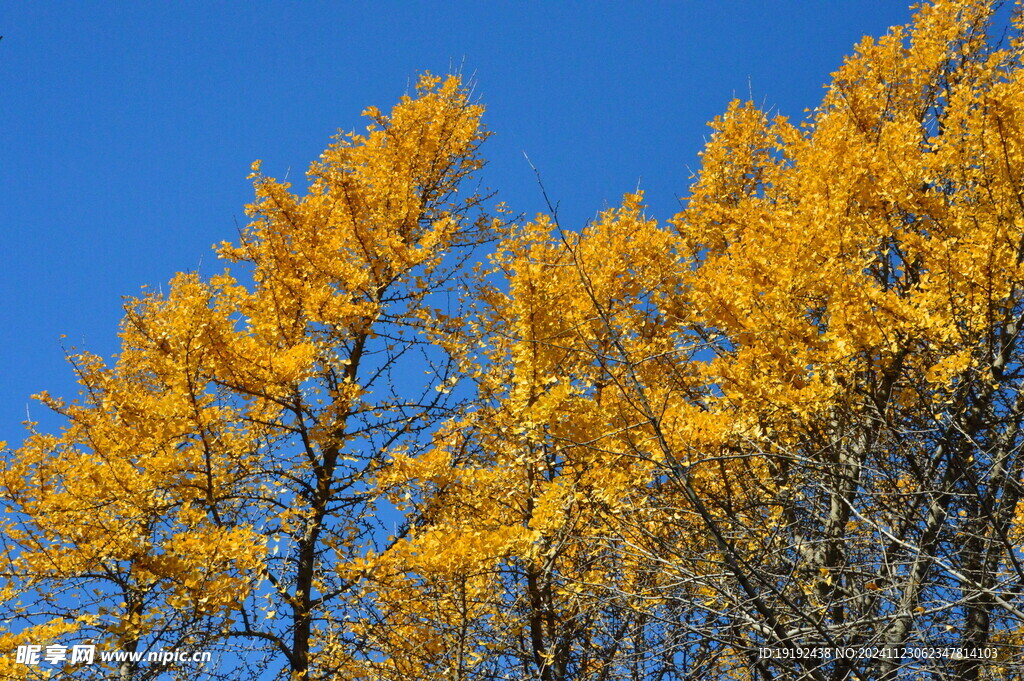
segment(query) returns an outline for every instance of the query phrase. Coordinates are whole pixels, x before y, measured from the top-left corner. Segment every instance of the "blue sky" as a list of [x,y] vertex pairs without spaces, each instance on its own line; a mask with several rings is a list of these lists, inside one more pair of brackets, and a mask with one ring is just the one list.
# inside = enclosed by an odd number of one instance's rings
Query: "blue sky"
[[[180,270],[220,271],[210,244],[233,238],[252,190],[245,178],[252,160],[263,159],[265,173],[301,182],[306,168],[340,128],[364,127],[358,113],[371,104],[387,110],[421,71],[472,73],[493,137],[482,149],[490,163],[481,178],[517,211],[533,214],[545,208],[524,151],[538,168],[566,226],[573,228],[639,185],[647,192],[651,215],[670,218],[688,187],[709,122],[734,97],[750,98],[798,119],[817,104],[830,74],[863,34],[877,35],[911,16],[903,0],[695,0],[672,2],[435,3],[271,2],[88,3],[8,3],[0,12],[0,236],[5,267],[0,280],[0,439],[19,444],[29,394],[44,389],[70,398],[76,391],[59,339],[107,356],[115,351],[122,296],[138,294],[143,283],[156,287]],[[32,406],[32,418],[45,421],[41,408]]]

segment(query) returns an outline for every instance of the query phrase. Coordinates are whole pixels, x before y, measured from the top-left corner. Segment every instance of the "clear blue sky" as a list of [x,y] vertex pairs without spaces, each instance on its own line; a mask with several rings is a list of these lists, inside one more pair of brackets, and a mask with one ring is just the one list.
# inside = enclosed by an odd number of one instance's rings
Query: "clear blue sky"
[[245,178],[251,162],[260,157],[268,174],[302,180],[305,169],[339,128],[364,127],[358,113],[371,104],[388,109],[422,70],[445,73],[454,65],[475,76],[493,138],[483,148],[490,161],[482,176],[514,209],[532,215],[544,207],[523,151],[535,162],[570,228],[640,185],[646,190],[652,215],[666,220],[686,193],[709,122],[735,96],[754,99],[795,118],[818,103],[829,75],[864,34],[878,35],[911,16],[903,0],[695,0],[671,2],[454,2],[450,3],[250,2],[63,2],[8,3],[0,11],[0,232],[4,269],[0,282],[0,439],[18,445],[29,394],[44,389],[69,397],[76,393],[71,372],[64,361],[59,337],[104,355],[114,352],[122,297],[165,282],[178,270],[220,271],[209,245],[233,237],[252,190]]

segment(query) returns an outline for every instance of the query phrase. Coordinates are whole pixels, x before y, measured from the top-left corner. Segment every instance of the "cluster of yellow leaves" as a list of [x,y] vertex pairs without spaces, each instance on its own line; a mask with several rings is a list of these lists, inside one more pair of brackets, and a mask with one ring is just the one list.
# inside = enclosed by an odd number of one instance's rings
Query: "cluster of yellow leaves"
[[[798,418],[813,418],[840,398],[836,391],[869,365],[880,370],[908,361],[925,372],[932,383],[947,383],[970,367],[968,344],[986,330],[1020,281],[1018,180],[1022,167],[1019,129],[1021,82],[1011,54],[1000,50],[974,61],[967,58],[984,48],[988,2],[963,2],[923,6],[909,35],[899,27],[877,42],[867,38],[837,73],[824,101],[801,130],[779,116],[773,120],[752,105],[735,102],[718,121],[687,208],[672,221],[700,264],[688,304],[699,310],[703,322],[729,339],[730,349],[715,369],[728,396],[753,402],[752,410],[767,402]],[[958,68],[955,82],[944,85],[946,71]],[[936,119],[936,108],[943,107],[941,126]]]
[[[166,302],[151,297],[131,307],[121,332],[123,351],[115,367],[109,368],[97,357],[84,352],[71,358],[84,389],[82,401],[69,404],[43,393],[38,399],[65,417],[68,425],[60,435],[32,434],[3,473],[4,497],[13,519],[5,531],[10,546],[18,547],[8,567],[34,588],[46,589],[48,583],[94,574],[127,601],[140,594],[164,593],[161,601],[141,618],[127,607],[88,624],[128,638],[166,619],[173,609],[211,613],[235,609],[251,587],[251,575],[261,564],[262,542],[254,531],[232,525],[231,506],[223,502],[244,478],[254,446],[255,432],[240,425],[241,416],[208,381],[215,365],[222,361],[220,336],[227,332],[228,321],[210,313],[195,277],[180,276]],[[18,611],[30,614],[30,604]]]
[[[539,635],[545,651],[537,653],[554,665],[555,648],[582,645],[586,628],[608,628],[594,603],[613,588],[650,597],[652,576],[639,566],[639,558],[621,550],[633,533],[666,532],[657,520],[666,455],[636,399],[649,400],[660,413],[694,396],[700,372],[681,358],[698,351],[697,342],[682,340],[683,320],[665,312],[685,292],[676,258],[677,238],[643,214],[642,195],[627,195],[621,207],[606,211],[580,234],[562,232],[551,216],[542,216],[510,233],[491,260],[508,277],[508,290],[484,289],[491,338],[476,377],[483,399],[476,410],[453,422],[421,456],[396,455],[378,478],[379,486],[393,491],[393,499],[423,520],[407,539],[375,559],[382,581],[379,592],[390,622],[407,622],[396,630],[387,627],[378,641],[395,675],[408,657],[397,653],[398,643],[418,649],[421,679],[428,670],[442,679],[456,658],[464,669],[498,658],[517,636]],[[464,631],[482,627],[499,633],[473,641],[476,658],[465,655]],[[527,622],[539,609],[549,613],[544,624]],[[450,630],[430,622],[449,622]],[[693,520],[679,515],[680,526]],[[637,598],[637,608],[650,607]]]
[[36,668],[17,662],[17,647],[25,645],[35,645],[44,647],[58,640],[64,635],[75,630],[77,624],[72,621],[56,619],[31,627],[15,634],[5,632],[0,635],[0,678],[16,681],[38,678]]
[[[309,324],[320,324],[349,333],[360,333],[380,312],[383,293],[417,269],[427,276],[440,266],[446,250],[464,243],[469,236],[461,219],[452,213],[463,206],[452,197],[461,181],[483,164],[474,151],[487,135],[480,127],[481,106],[470,104],[458,78],[423,77],[417,98],[405,97],[389,118],[373,107],[364,113],[373,121],[365,135],[351,133],[338,138],[309,169],[310,191],[301,198],[289,192],[290,185],[261,175],[259,161],[252,166],[257,198],[246,210],[253,220],[239,245],[221,244],[220,256],[255,265],[256,297],[240,304],[256,336],[271,345],[306,340]],[[296,320],[289,329],[281,320]]]

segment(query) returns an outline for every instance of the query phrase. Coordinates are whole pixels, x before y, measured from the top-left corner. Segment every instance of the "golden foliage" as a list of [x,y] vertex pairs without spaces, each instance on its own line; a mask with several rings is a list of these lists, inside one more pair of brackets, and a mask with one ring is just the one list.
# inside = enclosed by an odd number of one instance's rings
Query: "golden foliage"
[[[456,77],[426,77],[386,115],[371,106],[367,132],[340,135],[311,166],[304,195],[252,167],[256,198],[238,242],[217,247],[232,268],[208,280],[180,273],[167,293],[128,301],[116,363],[82,352],[70,357],[84,391],[77,402],[38,396],[68,423],[58,435],[36,431],[8,457],[3,479],[7,611],[26,628],[0,638],[0,648],[69,636],[127,650],[158,642],[216,645],[242,640],[267,644],[291,678],[410,679],[536,678],[546,681],[653,678],[896,678],[950,667],[957,678],[1002,678],[1015,668],[1001,660],[759,659],[757,649],[1016,645],[1022,616],[1018,540],[1024,532],[1020,323],[1024,307],[1024,115],[1019,10],[1004,45],[990,39],[993,2],[952,0],[922,5],[909,25],[861,42],[835,74],[821,104],[798,124],[737,100],[717,119],[683,209],[664,225],[647,215],[639,190],[576,232],[563,228],[554,212],[506,224],[483,213],[485,198],[462,189],[481,166],[482,113]],[[493,241],[489,262],[471,269],[476,247]],[[71,584],[95,594],[68,606]],[[41,602],[59,618],[34,617]]]

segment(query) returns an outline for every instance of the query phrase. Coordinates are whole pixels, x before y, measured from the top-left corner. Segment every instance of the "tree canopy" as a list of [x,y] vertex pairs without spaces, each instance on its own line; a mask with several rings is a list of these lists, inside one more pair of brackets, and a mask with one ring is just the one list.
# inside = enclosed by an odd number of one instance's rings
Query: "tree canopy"
[[[647,215],[640,190],[583,226],[561,225],[555,208],[525,220],[481,188],[483,112],[458,75],[426,76],[386,114],[371,106],[366,132],[340,135],[310,167],[303,194],[253,167],[255,197],[237,241],[216,247],[229,268],[211,278],[181,272],[167,290],[127,301],[117,357],[68,352],[82,391],[76,400],[36,396],[67,423],[58,433],[32,430],[21,446],[4,449],[0,668],[5,678],[226,678],[387,680],[978,679],[1019,679],[1024,618],[1024,410],[1020,390],[1024,375],[1024,49],[1022,9],[986,0],[939,0],[918,7],[910,24],[862,41],[834,74],[821,103],[797,123],[749,102],[733,101],[717,119],[680,211],[663,223]],[[15,660],[19,645],[95,645],[103,660],[33,665]],[[159,665],[146,652],[214,651],[207,665]]]

